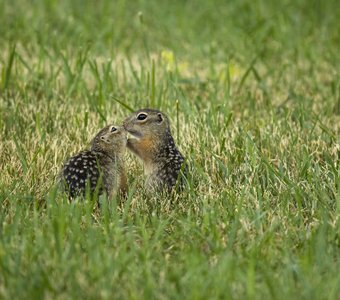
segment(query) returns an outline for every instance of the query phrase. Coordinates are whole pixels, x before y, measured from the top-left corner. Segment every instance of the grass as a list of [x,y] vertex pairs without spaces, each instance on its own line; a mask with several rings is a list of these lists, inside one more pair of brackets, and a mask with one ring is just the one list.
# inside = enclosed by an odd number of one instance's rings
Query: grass
[[[263,1],[259,0],[223,1],[124,1],[0,1],[0,114],[0,299],[113,299],[208,299],[339,299],[340,289],[340,145],[340,91],[339,30],[340,8],[337,1]],[[56,193],[54,182],[64,160],[87,145],[95,133],[107,123],[119,123],[133,110],[147,106],[158,108],[168,114],[172,122],[172,130],[179,147],[190,163],[193,178],[188,189],[171,200],[159,195],[148,196],[143,189],[143,171],[140,162],[129,153],[126,157],[130,187],[129,198],[123,204],[111,203],[94,212],[92,202],[68,202]]]

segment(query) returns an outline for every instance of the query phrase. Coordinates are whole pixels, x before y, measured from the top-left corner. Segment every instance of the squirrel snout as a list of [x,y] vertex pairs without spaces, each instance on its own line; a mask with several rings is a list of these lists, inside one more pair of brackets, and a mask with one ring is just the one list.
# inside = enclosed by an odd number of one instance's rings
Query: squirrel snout
[[124,121],[122,127],[125,128],[123,129],[127,131],[128,129],[128,125],[127,121]]
[[128,133],[134,132],[133,128],[133,124],[129,123],[128,121],[124,121],[123,124],[123,126],[122,126],[124,130]]

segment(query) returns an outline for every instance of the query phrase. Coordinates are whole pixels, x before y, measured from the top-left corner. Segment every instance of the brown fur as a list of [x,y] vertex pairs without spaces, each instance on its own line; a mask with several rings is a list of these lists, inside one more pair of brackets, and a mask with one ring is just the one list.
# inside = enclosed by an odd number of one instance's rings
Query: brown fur
[[144,172],[147,177],[146,184],[149,187],[161,190],[165,189],[170,190],[175,186],[184,158],[177,149],[171,134],[169,121],[166,115],[157,110],[149,109],[142,109],[134,113],[124,121],[124,127],[132,136],[127,143],[127,147],[143,161],[144,165]]

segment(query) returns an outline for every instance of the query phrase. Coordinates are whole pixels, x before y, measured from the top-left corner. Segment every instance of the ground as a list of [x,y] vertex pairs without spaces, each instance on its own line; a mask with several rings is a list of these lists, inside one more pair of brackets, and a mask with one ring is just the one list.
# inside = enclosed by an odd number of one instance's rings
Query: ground
[[[339,30],[340,8],[337,0],[308,0],[171,1],[66,1],[18,1],[0,1],[0,171],[0,299],[7,299],[252,299],[339,299],[340,291],[340,137],[340,34]],[[147,194],[143,187],[143,165],[131,154],[126,155],[130,193],[122,204],[114,200],[95,209],[92,201],[69,202],[55,189],[56,178],[65,159],[88,146],[95,133],[107,123],[120,123],[130,112],[145,107],[159,108],[169,116],[176,143],[189,162],[192,175],[184,192],[171,197]]]

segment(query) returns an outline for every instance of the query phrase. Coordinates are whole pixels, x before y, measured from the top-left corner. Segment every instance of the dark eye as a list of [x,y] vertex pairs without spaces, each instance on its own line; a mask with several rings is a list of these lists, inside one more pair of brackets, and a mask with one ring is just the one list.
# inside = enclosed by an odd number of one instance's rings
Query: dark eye
[[140,113],[137,117],[138,120],[145,120],[147,117],[148,116],[144,113]]
[[118,130],[114,127],[112,127],[111,130],[111,132],[114,132]]

